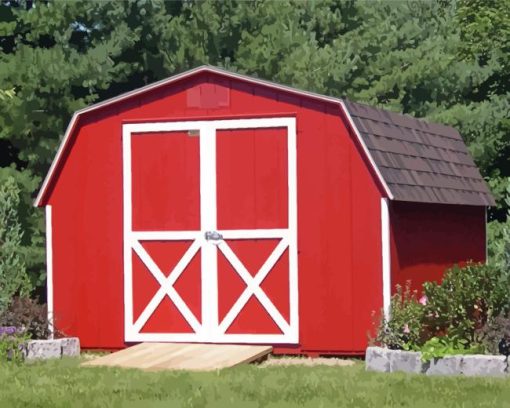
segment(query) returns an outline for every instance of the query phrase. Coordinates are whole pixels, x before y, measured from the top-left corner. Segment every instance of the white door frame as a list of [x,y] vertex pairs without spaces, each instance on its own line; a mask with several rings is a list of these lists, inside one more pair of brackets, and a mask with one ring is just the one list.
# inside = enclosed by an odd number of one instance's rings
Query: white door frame
[[[296,119],[292,117],[271,118],[208,120],[170,122],[132,123],[122,125],[123,153],[124,254],[124,307],[125,341],[213,342],[218,343],[266,343],[297,344],[299,339],[297,245],[297,189],[296,146]],[[288,174],[288,229],[217,230],[216,169],[216,130],[253,129],[260,128],[287,128]],[[132,231],[132,198],[131,141],[134,133],[171,132],[177,131],[198,131],[200,140],[200,201],[201,223],[200,231]],[[252,295],[255,296],[280,329],[283,334],[229,334],[225,332]],[[218,318],[217,256],[219,250],[247,285],[247,287],[221,322]],[[289,323],[285,320],[260,286],[262,282],[288,247],[289,254]],[[199,322],[173,287],[179,276],[200,249],[201,251],[202,323]],[[165,296],[169,297],[192,328],[196,333],[139,333],[143,326]],[[280,239],[279,243],[261,268],[254,275],[249,272],[224,240],[229,239],[255,239]],[[133,322],[132,250],[138,255],[161,286],[137,320]],[[140,240],[188,240],[192,244],[168,276],[163,273],[140,244]],[[205,232],[218,232],[222,239],[206,239]]]

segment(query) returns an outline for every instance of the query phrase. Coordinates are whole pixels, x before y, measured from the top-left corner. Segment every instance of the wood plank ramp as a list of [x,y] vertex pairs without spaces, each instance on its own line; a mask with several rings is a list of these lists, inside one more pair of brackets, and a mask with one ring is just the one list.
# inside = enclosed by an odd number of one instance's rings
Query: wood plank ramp
[[108,366],[130,368],[135,368],[147,371],[170,370],[208,371],[230,367],[245,363],[256,361],[269,354],[272,350],[272,346],[240,345],[216,344],[160,343],[143,343],[82,363],[81,366]]

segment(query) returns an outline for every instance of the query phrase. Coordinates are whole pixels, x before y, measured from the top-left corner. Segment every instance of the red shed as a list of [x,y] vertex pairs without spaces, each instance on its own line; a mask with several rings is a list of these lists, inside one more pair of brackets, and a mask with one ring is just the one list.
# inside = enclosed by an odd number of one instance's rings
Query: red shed
[[446,266],[469,260],[484,261],[486,256],[486,207],[495,202],[456,129],[339,99],[314,94],[207,66],[198,68],[75,112],[35,204],[46,207],[49,312],[59,330],[80,338],[83,348],[119,349],[132,342],[151,341],[273,344],[277,352],[328,354],[364,353],[373,313],[387,307],[393,286],[412,278],[415,285],[429,279],[439,279]]

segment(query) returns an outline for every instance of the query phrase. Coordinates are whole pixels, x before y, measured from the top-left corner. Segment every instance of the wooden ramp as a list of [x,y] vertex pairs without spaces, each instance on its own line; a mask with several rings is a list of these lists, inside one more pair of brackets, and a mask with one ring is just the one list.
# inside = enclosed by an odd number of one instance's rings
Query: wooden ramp
[[256,361],[273,351],[271,346],[236,345],[216,344],[141,343],[123,350],[82,363],[82,366],[111,366],[129,368],[136,368],[148,371],[167,370],[183,370],[206,371],[230,367],[241,364]]

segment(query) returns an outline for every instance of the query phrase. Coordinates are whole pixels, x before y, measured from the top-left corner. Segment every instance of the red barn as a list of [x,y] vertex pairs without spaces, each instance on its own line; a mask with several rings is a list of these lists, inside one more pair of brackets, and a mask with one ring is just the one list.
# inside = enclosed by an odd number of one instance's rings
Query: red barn
[[318,95],[206,66],[200,67],[78,111],[73,117],[34,205],[47,207],[48,306],[55,325],[67,334],[79,337],[84,348],[120,349],[133,342],[151,341],[273,344],[277,352],[319,354],[363,354],[372,322],[372,312],[387,308],[394,285],[410,279],[417,285],[426,280],[439,279],[447,266],[469,260],[486,260],[486,207],[495,204],[459,133],[453,128],[335,98]]

